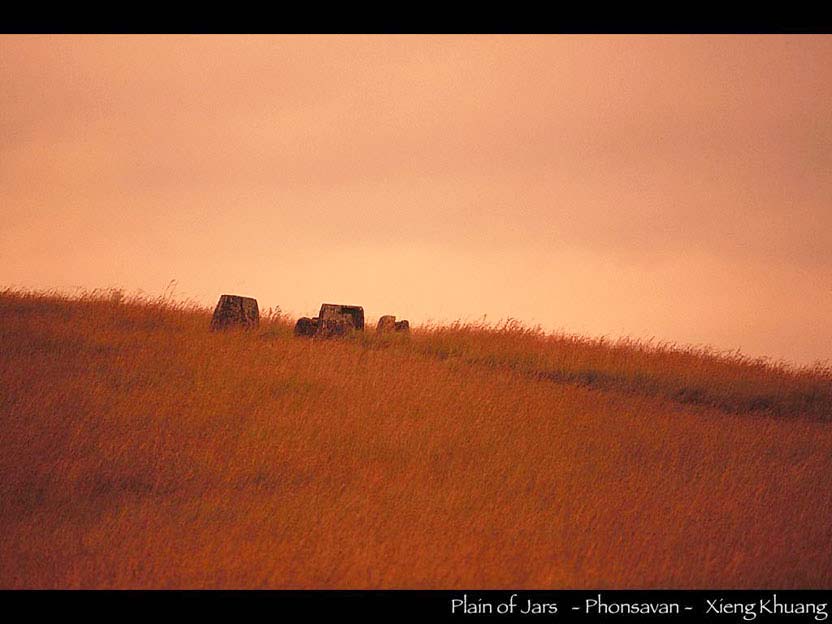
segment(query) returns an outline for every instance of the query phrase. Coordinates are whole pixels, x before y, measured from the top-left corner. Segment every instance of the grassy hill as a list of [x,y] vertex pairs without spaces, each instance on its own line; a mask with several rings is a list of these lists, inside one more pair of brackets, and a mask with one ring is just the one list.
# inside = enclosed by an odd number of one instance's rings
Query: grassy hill
[[803,369],[689,348],[547,335],[517,324],[416,327],[411,337],[360,335],[350,339],[323,341],[293,338],[291,321],[273,313],[253,332],[210,333],[210,310],[177,303],[91,295],[75,299],[5,291],[0,300],[0,587],[411,588],[832,587],[832,370]]

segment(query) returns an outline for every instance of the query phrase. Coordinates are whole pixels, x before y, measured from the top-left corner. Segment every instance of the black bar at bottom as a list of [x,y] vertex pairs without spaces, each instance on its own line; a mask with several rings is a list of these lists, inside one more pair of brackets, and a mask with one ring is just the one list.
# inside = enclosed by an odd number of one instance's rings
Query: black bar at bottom
[[259,613],[257,620],[280,621],[288,617],[293,619],[322,618],[326,621],[338,621],[346,616],[361,621],[409,621],[475,623],[513,621],[536,622],[708,622],[731,624],[778,622],[824,622],[829,620],[831,590],[468,590],[371,590],[209,591],[199,590],[147,591],[101,591],[7,590],[0,593],[4,611],[17,610],[30,618],[58,611],[65,618],[72,615],[112,620],[126,614],[132,618],[154,620],[160,616],[181,615],[191,618],[207,616],[213,621],[246,619],[247,614]]

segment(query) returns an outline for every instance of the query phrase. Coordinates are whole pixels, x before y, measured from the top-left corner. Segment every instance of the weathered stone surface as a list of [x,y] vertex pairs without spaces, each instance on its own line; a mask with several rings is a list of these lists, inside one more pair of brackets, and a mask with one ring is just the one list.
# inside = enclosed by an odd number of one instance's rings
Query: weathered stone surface
[[410,331],[409,321],[405,320],[400,321],[396,321],[396,317],[392,315],[385,315],[379,318],[376,333],[402,332],[407,333]]
[[319,314],[320,321],[335,320],[351,323],[353,328],[360,331],[364,330],[364,312],[362,307],[336,304],[322,304]]
[[298,320],[293,332],[297,336],[327,338],[347,335],[353,331],[364,331],[364,315],[363,308],[359,306],[350,306],[334,304],[322,304],[318,317],[311,318],[305,317]]
[[313,319],[306,317],[302,317],[297,322],[294,328],[294,335],[297,336],[310,337],[315,335],[318,327],[318,318]]
[[214,331],[228,329],[234,327],[241,327],[247,329],[253,329],[259,327],[259,309],[256,299],[237,295],[230,295],[224,294],[220,298],[213,314],[210,327]]
[[390,315],[385,315],[380,317],[376,329],[377,333],[383,333],[396,331],[395,330],[396,323],[395,318],[397,317]]
[[321,319],[317,331],[316,336],[322,338],[329,338],[342,336],[346,335],[355,329],[352,318],[348,317],[347,318],[325,319]]

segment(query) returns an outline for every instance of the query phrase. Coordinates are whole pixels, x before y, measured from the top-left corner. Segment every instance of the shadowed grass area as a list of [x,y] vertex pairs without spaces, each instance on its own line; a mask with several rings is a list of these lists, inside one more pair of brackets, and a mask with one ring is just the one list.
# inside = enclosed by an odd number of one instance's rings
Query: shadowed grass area
[[209,333],[210,311],[196,305],[98,292],[75,298],[7,291],[0,295],[0,587],[470,587],[832,587],[832,493],[821,485],[832,478],[829,369],[803,369],[691,349],[546,335],[515,323],[414,328],[412,336],[363,334],[344,340],[295,339],[290,320],[272,310],[254,332]]
[[707,347],[685,347],[672,344],[655,344],[625,338],[615,341],[567,335],[547,335],[539,329],[529,328],[510,320],[496,325],[458,323],[451,326],[428,328],[420,333],[423,352],[441,358],[457,357],[468,363],[513,370],[538,379],[577,384],[591,388],[654,396],[685,404],[704,405],[733,413],[760,412],[789,417],[808,417],[828,421],[832,416],[832,368],[829,364],[798,368],[761,358],[750,358],[739,353],[719,353]]

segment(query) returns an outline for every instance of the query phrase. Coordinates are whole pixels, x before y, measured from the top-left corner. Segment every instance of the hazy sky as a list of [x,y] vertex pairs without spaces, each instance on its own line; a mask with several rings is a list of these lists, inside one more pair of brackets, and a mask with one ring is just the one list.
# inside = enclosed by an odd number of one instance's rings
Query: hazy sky
[[714,346],[803,363],[832,359],[832,36],[308,36],[0,36],[0,286],[61,289],[115,287],[157,295],[175,278],[177,295],[213,305],[221,292],[257,296],[262,309],[277,305],[295,315],[312,315],[323,301],[362,304],[370,318],[390,313],[413,322],[512,317],[553,330],[615,337],[624,335]]

